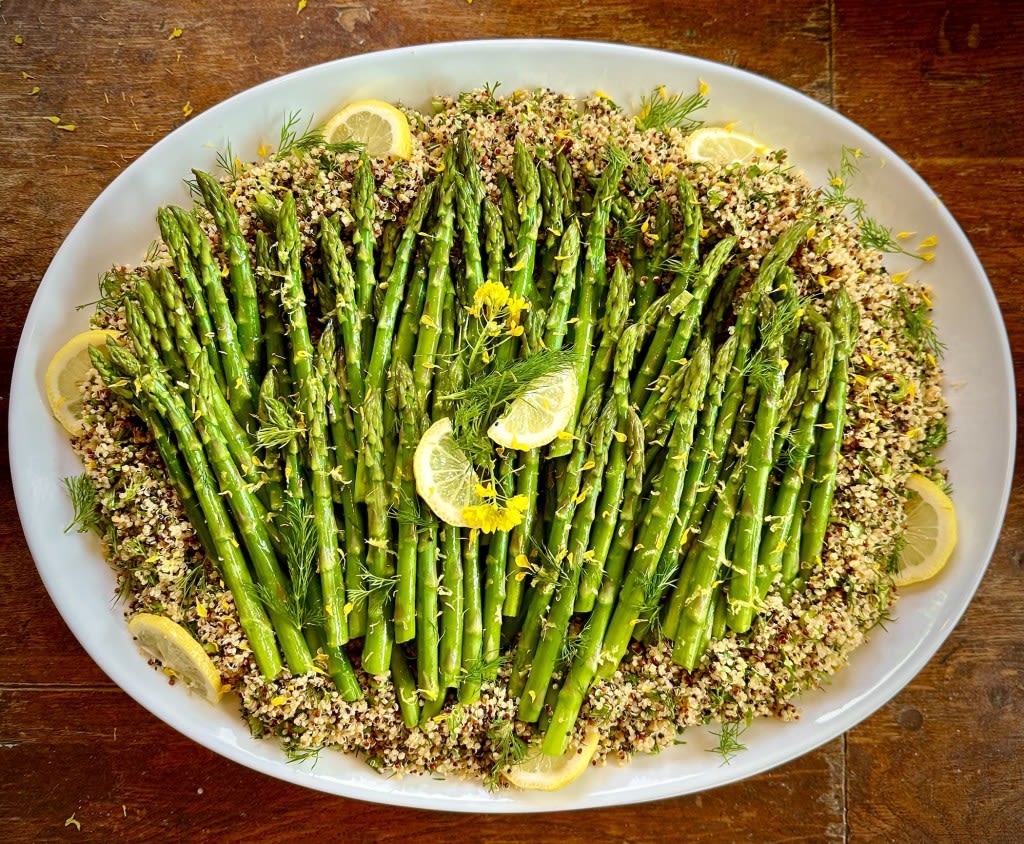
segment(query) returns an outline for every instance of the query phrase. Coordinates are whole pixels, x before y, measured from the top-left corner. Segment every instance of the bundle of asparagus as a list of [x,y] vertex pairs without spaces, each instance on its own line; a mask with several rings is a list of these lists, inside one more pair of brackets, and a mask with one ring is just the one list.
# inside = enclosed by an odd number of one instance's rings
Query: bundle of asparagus
[[[203,172],[194,174],[207,214],[169,207],[158,214],[168,261],[136,276],[124,303],[129,340],[91,353],[103,381],[147,424],[198,537],[232,592],[255,659],[264,676],[327,671],[345,700],[359,699],[365,683],[390,675],[409,728],[439,713],[451,688],[461,702],[474,701],[505,664],[520,719],[544,733],[543,751],[563,753],[594,681],[613,675],[633,641],[672,640],[674,660],[692,672],[714,638],[748,632],[770,589],[795,590],[815,567],[825,539],[843,436],[849,360],[857,332],[857,311],[843,289],[826,301],[803,299],[789,265],[814,221],[796,219],[752,272],[734,237],[708,238],[696,192],[683,176],[653,217],[656,235],[639,236],[647,195],[633,190],[643,166],[610,148],[603,173],[578,179],[562,153],[545,158],[517,141],[511,174],[490,191],[481,175],[480,153],[463,134],[442,156],[443,165],[398,220],[382,220],[371,161],[352,156],[352,191],[345,214],[319,218],[304,250],[296,198],[287,188],[265,197],[248,237],[221,182]],[[446,522],[416,498],[413,455],[430,425],[446,418],[456,447],[480,472],[483,507]],[[481,435],[516,395],[569,366],[579,387],[567,431],[545,447],[496,449]]]

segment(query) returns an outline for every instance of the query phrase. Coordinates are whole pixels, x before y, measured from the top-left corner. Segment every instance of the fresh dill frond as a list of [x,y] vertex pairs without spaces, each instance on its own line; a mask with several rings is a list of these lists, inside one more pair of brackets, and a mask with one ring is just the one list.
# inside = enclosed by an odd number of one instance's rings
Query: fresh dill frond
[[698,92],[685,97],[681,94],[667,95],[663,89],[659,88],[647,96],[641,98],[641,103],[636,119],[637,128],[641,130],[674,128],[688,133],[704,125],[702,121],[691,116],[696,112],[707,107],[709,101],[706,96]]
[[618,224],[614,231],[615,240],[629,246],[634,245],[642,231],[643,222],[646,216],[642,204],[634,206],[625,196],[619,196],[612,204],[610,210],[612,217]]
[[457,443],[474,463],[480,464],[490,462],[493,452],[493,444],[484,434],[491,423],[511,402],[528,391],[534,381],[573,364],[571,350],[543,350],[526,358],[517,360],[505,369],[492,372],[476,380],[463,389],[441,396],[440,400],[453,406],[453,435]]
[[575,660],[582,643],[581,631],[577,630],[568,631],[563,639],[562,646],[558,655],[556,667],[558,671],[563,671]]
[[350,589],[346,593],[352,602],[367,601],[371,595],[379,591],[384,593],[385,599],[389,599],[397,587],[398,578],[397,574],[388,576],[377,575],[362,565],[361,570],[360,588]]
[[650,166],[641,156],[630,160],[624,172],[624,180],[627,188],[633,192],[637,201],[641,204],[654,192],[655,188],[652,178],[652,171]]
[[288,498],[282,512],[281,535],[286,567],[289,576],[286,591],[283,596],[261,583],[254,586],[254,593],[268,608],[285,615],[300,629],[321,623],[324,619],[323,611],[312,602],[311,586],[317,570],[318,542],[317,530],[309,505],[301,498]]
[[564,549],[558,557],[550,551],[546,545],[535,540],[531,540],[532,546],[536,549],[539,562],[524,563],[523,572],[532,576],[534,585],[542,584],[557,588],[559,582],[559,577],[563,561],[567,558]]
[[[937,466],[940,462],[938,451],[948,441],[948,423],[944,417],[940,417],[931,421],[926,425],[923,438],[916,445],[913,455],[914,463],[925,469]],[[941,481],[940,486],[948,487],[948,481]],[[947,493],[949,489],[943,488]]]
[[99,297],[95,300],[76,306],[76,312],[93,306],[97,312],[109,315],[113,314],[121,309],[127,296],[135,288],[133,273],[115,268],[102,274],[98,278]]
[[68,533],[73,529],[78,533],[84,533],[91,530],[98,532],[100,527],[99,499],[95,486],[89,477],[84,474],[64,478],[63,482],[72,506],[73,514],[71,523],[64,529],[64,533]]
[[657,640],[663,639],[664,633],[662,626],[661,600],[675,580],[676,571],[674,555],[666,553],[661,558],[655,568],[641,579],[641,602],[638,614],[639,618],[647,618],[647,628]]
[[860,221],[861,235],[860,239],[863,246],[881,252],[891,254],[901,253],[918,258],[922,257],[909,251],[902,246],[895,237],[891,228],[886,227],[872,218],[864,216]]
[[261,402],[264,420],[260,425],[256,433],[255,440],[258,447],[265,449],[281,449],[287,447],[302,433],[302,429],[298,427],[286,404],[283,400],[270,396],[261,396]]
[[757,349],[748,362],[746,369],[746,374],[749,380],[760,388],[766,388],[777,376],[783,364],[781,349],[785,337],[796,328],[808,304],[808,299],[794,296],[786,296],[778,302],[766,301],[759,327],[760,341]]
[[397,502],[393,503],[390,509],[390,514],[398,524],[413,525],[420,529],[428,528],[436,524],[436,517],[421,507],[419,495],[410,496],[407,491],[399,489]]
[[347,141],[335,143],[329,143],[322,133],[321,127],[314,127],[312,118],[308,119],[304,128],[300,130],[301,118],[301,111],[294,111],[287,115],[280,131],[278,148],[274,155],[277,160],[293,155],[301,155],[307,153],[316,148],[323,147],[331,151],[340,153],[357,151],[363,148],[363,144],[353,141]]
[[529,747],[526,741],[517,735],[514,720],[510,718],[501,718],[494,721],[487,730],[487,736],[493,746],[493,756],[494,762],[485,781],[489,788],[497,787],[502,772],[523,762],[528,754]]
[[629,167],[632,161],[627,152],[621,147],[614,143],[608,143],[603,151],[603,157],[609,166],[614,164],[619,166],[624,173]]
[[297,743],[286,743],[283,748],[287,758],[288,763],[297,763],[312,760],[312,767],[315,768],[320,756],[323,746],[304,746]]
[[728,764],[740,752],[744,751],[747,747],[738,740],[749,725],[745,721],[721,722],[721,731],[711,733],[718,738],[718,746],[708,751],[718,753],[722,758],[722,764]]
[[498,674],[500,670],[509,660],[509,655],[500,655],[490,660],[485,660],[481,657],[475,660],[468,666],[461,668],[461,676],[462,680],[472,685],[479,685]]
[[912,302],[905,288],[899,288],[897,300],[893,307],[893,316],[899,322],[904,336],[914,349],[923,354],[930,354],[937,358],[943,354],[945,346],[939,339],[932,320],[929,315],[929,308],[925,301]]
[[866,206],[864,201],[848,192],[849,183],[859,172],[858,160],[864,155],[861,151],[844,145],[841,149],[839,168],[828,170],[828,184],[823,190],[823,197],[826,205],[844,211],[858,223],[860,228],[860,241],[863,247],[890,254],[903,254],[923,260],[924,256],[905,249],[894,236],[891,230],[866,214]]
[[223,150],[217,152],[216,157],[217,166],[234,181],[242,175],[242,164],[240,159],[236,155],[229,140]]
[[181,599],[183,603],[189,603],[194,596],[204,593],[207,587],[207,571],[205,566],[201,563],[188,568],[178,579],[177,585],[181,593]]
[[685,283],[682,287],[683,290],[689,290],[695,277],[699,272],[699,267],[692,264],[683,257],[677,254],[666,254],[664,258],[649,266],[648,271],[650,276],[664,277],[670,274],[676,277],[685,276]]
[[762,323],[760,327],[761,345],[763,349],[781,345],[784,338],[797,328],[803,315],[810,305],[810,297],[794,296],[783,296],[775,305],[774,309]]
[[501,86],[499,81],[492,84],[486,84],[480,89],[460,93],[457,100],[461,113],[472,115],[495,115],[503,112],[503,107],[496,96],[497,89]]
[[905,532],[901,531],[895,538],[885,558],[885,570],[890,574],[895,575],[900,571],[902,556],[907,544],[907,538]]

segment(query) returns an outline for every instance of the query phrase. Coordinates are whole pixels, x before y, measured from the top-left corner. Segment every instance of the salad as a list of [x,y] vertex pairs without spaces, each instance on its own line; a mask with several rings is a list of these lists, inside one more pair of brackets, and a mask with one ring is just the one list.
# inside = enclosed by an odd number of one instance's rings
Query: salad
[[161,238],[137,266],[116,266],[103,277],[92,330],[68,342],[46,376],[51,402],[83,460],[84,475],[67,481],[80,529],[96,528],[116,574],[130,630],[158,664],[214,702],[230,689],[255,736],[275,736],[298,758],[332,748],[358,754],[382,773],[453,775],[530,788],[558,788],[593,764],[668,747],[691,725],[718,722],[725,755],[753,716],[797,717],[797,695],[825,681],[891,610],[895,589],[940,569],[955,543],[955,521],[936,454],[946,434],[939,341],[928,318],[928,290],[886,271],[884,255],[901,241],[872,220],[852,192],[859,152],[843,149],[829,184],[816,189],[778,151],[727,128],[700,126],[705,96],[654,91],[632,115],[599,92],[583,102],[545,89],[501,94],[496,86],[436,100],[429,114],[376,102],[352,103],[316,132],[289,118],[276,150],[247,164],[224,152],[221,174],[193,173],[196,207],[158,209]]

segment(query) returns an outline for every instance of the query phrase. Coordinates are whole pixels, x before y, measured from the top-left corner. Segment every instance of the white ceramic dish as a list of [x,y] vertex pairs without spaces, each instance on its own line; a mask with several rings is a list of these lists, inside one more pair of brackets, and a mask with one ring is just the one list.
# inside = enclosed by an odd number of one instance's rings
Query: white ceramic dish
[[[533,40],[441,44],[370,54],[313,67],[263,84],[202,113],[146,152],[101,194],[66,238],[40,285],[22,335],[13,376],[10,415],[11,466],[19,512],[38,570],[57,608],[88,653],[116,683],[152,713],[201,744],[254,769],[308,787],[360,799],[443,810],[506,812],[558,810],[644,801],[712,788],[779,765],[831,740],[872,713],[910,681],[940,646],[970,602],[995,547],[1009,494],[1015,439],[1015,403],[1011,357],[998,306],[983,270],[963,232],[927,185],[887,147],[851,122],[789,88],[735,69],[679,55],[605,44]],[[500,80],[504,91],[540,85],[582,96],[600,88],[628,109],[659,84],[687,93],[702,79],[710,85],[709,123],[735,121],[740,129],[791,151],[791,160],[820,184],[844,144],[866,152],[854,189],[884,224],[939,237],[936,261],[915,269],[915,276],[935,286],[935,320],[945,344],[951,437],[945,451],[960,517],[960,545],[944,573],[927,587],[907,590],[887,631],[877,631],[826,689],[801,698],[802,720],[791,724],[757,722],[743,737],[748,748],[727,765],[706,752],[716,741],[702,730],[687,732],[687,743],[655,757],[638,757],[627,766],[591,770],[573,785],[555,794],[492,792],[474,784],[417,777],[385,780],[357,759],[327,752],[316,763],[289,763],[273,741],[254,741],[230,701],[214,709],[150,669],[133,644],[119,608],[112,601],[113,577],[92,538],[60,532],[71,516],[60,478],[81,471],[64,435],[49,414],[41,382],[49,358],[70,334],[86,327],[87,314],[73,307],[94,298],[96,277],[114,262],[136,263],[157,233],[153,215],[159,204],[188,201],[182,181],[192,167],[213,168],[215,152],[230,140],[236,153],[252,158],[261,140],[274,141],[284,115],[296,109],[322,119],[347,100],[370,96],[424,107],[434,93],[453,93]],[[912,263],[895,259],[892,270]]]

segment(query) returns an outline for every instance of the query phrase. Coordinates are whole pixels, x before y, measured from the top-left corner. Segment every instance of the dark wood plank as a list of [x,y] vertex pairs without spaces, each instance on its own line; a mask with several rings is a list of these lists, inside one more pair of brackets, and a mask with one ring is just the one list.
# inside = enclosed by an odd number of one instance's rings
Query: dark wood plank
[[[1020,384],[1024,343],[1019,268],[1024,255],[1020,240],[1024,163],[1016,142],[1024,125],[1019,104],[1024,88],[1019,37],[1024,30],[1024,9],[1018,4],[978,3],[920,3],[899,7],[882,21],[868,3],[838,2],[835,50],[836,105],[907,157],[943,199],[972,241],[1003,309]],[[1016,597],[1024,554],[1022,544],[1021,464],[1018,458],[1014,492],[998,549],[974,602],[938,655],[901,695],[848,734],[848,825],[852,841],[941,840],[1019,841],[1024,831],[1024,810],[1018,790],[1024,748],[1021,633],[1024,614]]]
[[925,158],[1021,157],[1017,144],[1024,122],[1020,106],[1024,72],[1020,46],[1024,31],[1024,6],[1018,3],[981,0],[948,4],[939,0],[888,4],[883,15],[876,4],[854,0],[837,0],[834,63],[837,108],[855,121],[877,129],[876,134],[913,163]]
[[[344,830],[346,842],[446,841],[463,839],[492,844],[545,841],[662,842],[668,830],[687,828],[687,841],[841,841],[842,751],[840,740],[768,774],[705,794],[651,803],[639,807],[508,818],[495,815],[438,813],[358,802],[316,793],[251,772],[198,746],[157,721],[116,690],[91,692],[84,707],[80,690],[0,690],[0,744],[3,748],[0,796],[0,828],[5,829],[5,840],[50,841],[65,835],[63,823],[73,812],[90,840],[241,840],[258,830],[261,842],[294,842],[297,830]],[[793,797],[815,795],[800,811],[794,812]]]

